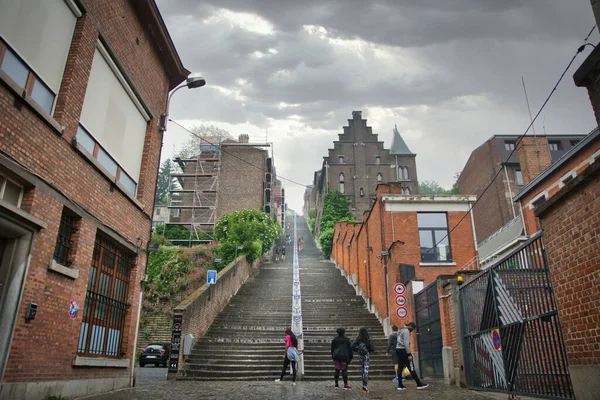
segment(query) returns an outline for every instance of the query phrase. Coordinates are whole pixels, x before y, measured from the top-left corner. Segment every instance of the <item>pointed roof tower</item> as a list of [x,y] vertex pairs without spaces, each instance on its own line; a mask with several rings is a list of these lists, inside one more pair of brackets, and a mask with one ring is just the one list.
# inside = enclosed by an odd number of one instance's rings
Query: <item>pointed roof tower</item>
[[410,150],[402,138],[399,133],[396,124],[393,130],[393,137],[392,146],[390,150],[390,155],[415,155]]

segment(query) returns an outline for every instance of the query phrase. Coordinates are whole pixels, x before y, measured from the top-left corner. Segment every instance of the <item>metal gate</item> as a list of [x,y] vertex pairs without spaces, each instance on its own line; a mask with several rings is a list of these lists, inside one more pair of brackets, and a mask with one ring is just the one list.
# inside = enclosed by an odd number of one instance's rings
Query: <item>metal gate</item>
[[417,336],[417,340],[419,355],[419,361],[421,377],[438,376],[443,376],[443,371],[442,350],[443,346],[438,293],[436,281],[422,290],[414,296],[416,313]]
[[568,369],[566,352],[552,284],[545,255],[541,234],[538,234],[492,267],[484,271],[460,288],[460,295],[462,306],[464,341],[464,355],[467,381],[471,388],[500,391],[510,393],[557,398],[574,398]]

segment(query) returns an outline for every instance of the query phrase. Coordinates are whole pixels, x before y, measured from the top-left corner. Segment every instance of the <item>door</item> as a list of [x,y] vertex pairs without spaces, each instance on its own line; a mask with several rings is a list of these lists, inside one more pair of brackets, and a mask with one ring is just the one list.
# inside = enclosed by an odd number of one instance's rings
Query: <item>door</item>
[[442,351],[443,345],[438,294],[436,281],[415,295],[415,301],[417,333],[417,343],[419,355],[419,361],[421,377],[444,377],[442,357]]

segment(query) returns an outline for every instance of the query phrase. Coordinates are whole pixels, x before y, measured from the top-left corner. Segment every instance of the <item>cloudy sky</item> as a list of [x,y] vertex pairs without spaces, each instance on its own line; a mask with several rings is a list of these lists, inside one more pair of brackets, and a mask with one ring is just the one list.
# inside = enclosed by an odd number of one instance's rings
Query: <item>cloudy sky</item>
[[[194,90],[183,89],[172,99],[170,117],[188,127],[198,124],[211,124],[227,130],[235,137],[246,132],[252,139],[273,142],[275,163],[280,176],[308,185],[354,109],[360,110],[388,149],[391,144],[392,130],[395,123],[411,150],[416,153],[419,179],[438,181],[443,187],[451,187],[455,173],[461,170],[472,150],[494,134],[522,134],[530,122],[521,81],[524,76],[532,111],[534,115],[595,22],[588,0],[418,0],[157,0],[158,5],[183,62],[188,69],[205,77],[208,86]],[[596,125],[585,88],[574,87],[572,75],[589,53],[590,46],[577,59],[535,125],[536,132],[552,134],[587,133]],[[170,157],[175,149],[190,137],[185,131],[171,123],[165,138],[163,158]],[[304,187],[284,181],[289,206],[300,211]],[[600,38],[596,29],[589,40],[596,45]]]

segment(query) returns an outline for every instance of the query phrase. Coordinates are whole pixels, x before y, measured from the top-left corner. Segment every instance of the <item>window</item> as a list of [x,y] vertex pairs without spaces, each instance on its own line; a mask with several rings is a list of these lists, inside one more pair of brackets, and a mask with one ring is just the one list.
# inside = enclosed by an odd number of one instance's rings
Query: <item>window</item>
[[410,195],[410,188],[406,187],[402,189],[401,193],[404,195]]
[[54,260],[60,264],[66,266],[70,266],[72,263],[73,239],[73,235],[77,230],[76,224],[77,224],[79,218],[74,215],[67,209],[63,208],[54,254]]
[[452,262],[450,247],[448,226],[446,213],[417,213],[420,243],[421,257],[421,262]]
[[360,188],[359,193],[360,193],[360,197],[364,197],[364,189],[362,188]]
[[376,163],[377,165],[381,164],[381,158],[380,156],[376,156]]
[[161,208],[156,208],[156,215],[159,216],[161,215]]
[[344,156],[339,156],[338,158],[338,162],[341,164],[344,164]]
[[523,184],[523,178],[522,171],[517,169],[516,171],[515,169],[516,184],[520,186],[524,185]]
[[340,173],[339,177],[340,191],[341,193],[345,193],[345,178],[343,173]]
[[515,141],[510,141],[506,140],[508,141],[504,141],[504,146],[506,151],[511,151],[515,150]]
[[[19,87],[23,88],[28,95],[49,114],[51,114],[54,102],[55,95],[27,66],[9,47],[5,52],[4,57],[0,59],[0,69],[6,73]],[[34,82],[28,85],[29,80]],[[0,48],[4,45],[0,42]]]
[[381,173],[377,173],[377,181],[380,182],[383,180],[382,174]]
[[182,209],[176,208],[174,209],[173,210],[173,216],[177,218],[181,217],[180,216],[180,210]]
[[88,141],[93,140],[101,150],[93,154],[98,160],[117,180],[130,194],[135,195],[136,188],[141,169],[141,163],[149,115],[146,111],[108,52],[101,44],[97,43],[83,105],[80,122],[89,137]]
[[0,0],[0,36],[7,49],[5,53],[4,60],[0,59],[1,69],[15,81],[36,102],[49,114],[52,112],[55,98],[60,88],[77,18],[82,15],[79,10],[69,2],[62,0],[33,0],[12,2],[4,0]]
[[560,141],[550,141],[549,140],[548,145],[550,151],[555,151],[562,150],[562,145]]
[[4,201],[17,207],[20,207],[22,200],[24,191],[22,186],[16,183],[4,176],[0,175],[0,198]]
[[398,176],[399,180],[409,180],[409,178],[408,167],[403,166],[399,166],[401,167],[398,167]]
[[118,181],[126,190],[130,195],[135,196],[136,194],[137,184],[123,169],[106,150],[101,147],[83,126],[79,125],[76,135],[77,143],[92,157],[97,159],[99,164],[105,169],[108,174],[116,178],[118,177]]
[[135,263],[135,256],[123,250],[110,240],[101,235],[97,235],[95,242],[88,283],[78,344],[78,353],[83,355],[117,357],[123,353],[122,344],[123,333],[128,306],[127,302],[129,274]]

